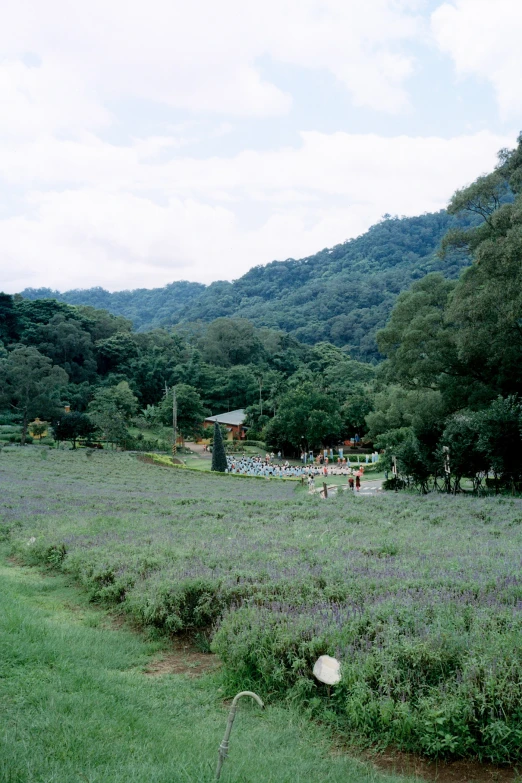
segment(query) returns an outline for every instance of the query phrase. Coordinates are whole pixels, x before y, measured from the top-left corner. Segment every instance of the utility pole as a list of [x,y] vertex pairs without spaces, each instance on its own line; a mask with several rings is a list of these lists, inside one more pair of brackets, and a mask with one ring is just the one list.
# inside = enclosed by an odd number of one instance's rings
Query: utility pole
[[[450,454],[450,450],[449,446],[443,446],[442,449],[444,461],[445,482],[446,486],[446,490],[449,494],[451,491],[451,477]],[[456,483],[455,485],[455,492],[456,490]]]
[[177,452],[177,401],[175,388],[173,385],[172,389],[173,397],[173,408],[172,412],[173,418],[173,442],[172,451],[174,457]]

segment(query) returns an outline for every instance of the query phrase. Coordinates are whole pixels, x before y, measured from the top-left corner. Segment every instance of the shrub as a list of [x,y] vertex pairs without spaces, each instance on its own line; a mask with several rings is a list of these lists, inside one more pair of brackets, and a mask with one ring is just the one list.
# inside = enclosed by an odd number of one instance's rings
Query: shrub
[[[12,443],[21,443],[21,436],[20,434],[16,434],[14,435],[10,435],[9,438],[9,442]],[[33,438],[29,435],[27,435],[25,440],[26,444],[31,444],[34,442]]]
[[224,473],[227,469],[227,461],[220,428],[216,422],[214,425],[214,429],[212,453],[212,463],[211,470]]
[[[314,682],[310,674],[317,656],[327,653],[341,659],[343,676],[329,704],[349,732],[435,757],[472,755],[494,762],[522,759],[522,649],[519,643],[522,623],[508,608],[498,613],[472,613],[469,605],[457,601],[437,607],[435,594],[426,594],[419,606],[395,601],[368,603],[366,607],[353,603],[298,606],[282,602],[250,603],[226,613],[213,640],[213,648],[223,659],[229,679],[234,686],[264,689],[271,692],[308,694],[306,704],[321,694],[323,686]],[[503,624],[511,630],[502,633]]]

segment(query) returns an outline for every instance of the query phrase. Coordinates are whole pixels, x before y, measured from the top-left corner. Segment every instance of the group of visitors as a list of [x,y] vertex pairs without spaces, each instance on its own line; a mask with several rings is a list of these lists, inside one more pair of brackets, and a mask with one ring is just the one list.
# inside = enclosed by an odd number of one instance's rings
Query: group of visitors
[[303,474],[307,477],[309,489],[313,490],[315,483],[315,478],[320,477],[323,479],[334,475],[347,477],[350,489],[360,491],[361,479],[364,473],[364,467],[361,466],[356,469],[344,464],[339,463],[334,466],[323,465],[322,467],[312,466],[304,469]]
[[307,480],[309,488],[313,489],[316,477],[324,479],[330,476],[346,476],[350,487],[359,490],[360,486],[360,479],[364,472],[364,466],[353,467],[346,463],[339,462],[333,465],[323,464],[324,465],[314,464],[308,466],[290,465],[288,461],[284,461],[279,457],[279,462],[273,462],[271,453],[264,456],[237,456],[227,455],[227,473],[258,477],[277,478],[302,478]]
[[272,462],[272,456],[268,453],[264,458],[260,456],[251,457],[243,456],[227,456],[227,473],[239,474],[241,475],[286,478],[300,477],[304,475],[304,470],[299,466],[291,466],[288,461]]
[[[351,467],[352,463],[349,455],[344,457],[344,450],[339,449],[337,458],[334,457],[333,449],[327,450],[325,449],[314,457],[313,452],[308,453],[303,451],[301,454],[301,462],[304,464],[313,464],[328,465],[329,463]],[[364,464],[375,464],[379,459],[379,455],[377,451],[363,456]],[[361,456],[357,456],[357,461],[353,457],[353,464],[362,464]]]

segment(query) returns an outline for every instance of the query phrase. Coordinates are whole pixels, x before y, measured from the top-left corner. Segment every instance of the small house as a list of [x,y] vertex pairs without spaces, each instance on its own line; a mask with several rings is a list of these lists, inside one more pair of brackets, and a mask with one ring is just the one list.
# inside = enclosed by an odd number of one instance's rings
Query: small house
[[228,440],[243,440],[246,436],[246,428],[244,425],[246,418],[245,409],[238,409],[230,412],[208,417],[204,420],[203,425],[204,429],[208,429],[209,427],[213,427],[216,422],[220,425],[226,427],[228,434]]

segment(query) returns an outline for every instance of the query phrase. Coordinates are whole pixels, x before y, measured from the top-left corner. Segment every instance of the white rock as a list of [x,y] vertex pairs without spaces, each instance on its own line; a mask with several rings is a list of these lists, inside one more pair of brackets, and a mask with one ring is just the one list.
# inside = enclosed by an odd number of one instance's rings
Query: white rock
[[29,546],[35,543],[36,542],[36,538],[33,536],[28,540],[27,545]]
[[319,657],[314,666],[313,671],[314,676],[321,682],[330,685],[334,685],[340,682],[341,678],[340,663],[334,658],[328,655],[324,655]]

